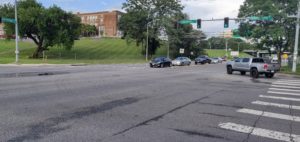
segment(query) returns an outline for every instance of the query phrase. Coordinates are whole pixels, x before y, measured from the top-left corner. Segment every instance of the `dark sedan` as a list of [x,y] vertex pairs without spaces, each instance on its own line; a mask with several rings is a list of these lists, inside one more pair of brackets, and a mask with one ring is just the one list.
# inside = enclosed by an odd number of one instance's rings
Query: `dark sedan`
[[152,60],[151,59],[150,66],[151,68],[156,67],[161,67],[162,68],[167,67],[171,67],[172,65],[172,63],[170,59],[165,57],[159,57],[157,58],[156,58]]
[[199,57],[195,59],[195,63],[196,65],[199,64],[207,64],[205,63],[211,64],[211,59],[207,56],[199,56]]

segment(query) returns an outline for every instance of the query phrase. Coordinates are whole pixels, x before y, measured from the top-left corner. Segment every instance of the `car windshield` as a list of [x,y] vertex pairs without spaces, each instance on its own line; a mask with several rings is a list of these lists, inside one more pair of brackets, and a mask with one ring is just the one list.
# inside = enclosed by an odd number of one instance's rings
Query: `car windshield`
[[156,58],[152,61],[157,62],[162,61],[164,59],[162,58]]

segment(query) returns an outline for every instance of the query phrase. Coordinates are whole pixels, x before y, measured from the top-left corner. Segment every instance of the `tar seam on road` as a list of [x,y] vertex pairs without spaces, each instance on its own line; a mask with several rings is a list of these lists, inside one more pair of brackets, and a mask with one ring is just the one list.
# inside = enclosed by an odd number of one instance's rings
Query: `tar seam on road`
[[135,98],[123,98],[125,99],[116,100],[102,104],[94,106],[88,107],[86,107],[79,111],[74,111],[76,112],[62,114],[61,116],[50,118],[47,119],[42,122],[28,126],[29,131],[23,135],[12,138],[7,142],[14,142],[33,141],[39,139],[41,139],[45,136],[61,131],[71,128],[69,127],[71,126],[62,128],[57,128],[59,124],[64,123],[68,121],[78,119],[95,114],[100,113],[102,113],[106,111],[111,110],[115,108],[124,106],[132,104],[137,102],[141,99]]
[[199,132],[187,130],[173,129],[171,129],[177,132],[183,133],[188,135],[195,136],[205,137],[209,138],[220,139],[231,141],[232,141],[231,139],[223,137],[223,136],[216,135],[212,134]]
[[207,105],[211,105],[223,107],[235,108],[236,110],[236,108],[240,109],[244,107],[239,106],[229,105],[222,104],[212,103],[198,102],[201,104]]
[[[291,121],[290,124],[290,141],[293,142],[294,142],[294,139],[292,135],[293,129],[293,124],[295,120]],[[290,109],[290,115],[293,116],[295,116],[293,114],[292,103],[290,100],[290,106],[289,111]],[[294,117],[292,118],[294,119]]]
[[124,133],[130,130],[138,127],[141,126],[148,124],[148,123],[153,121],[157,121],[162,118],[166,115],[176,111],[183,108],[187,106],[195,103],[204,99],[208,98],[209,96],[210,95],[203,97],[201,97],[201,98],[190,102],[181,106],[175,108],[167,112],[152,118],[137,124],[133,126],[123,130],[112,135],[112,136],[116,136]]
[[265,111],[268,107],[267,105],[262,112],[262,113],[255,121],[253,125],[253,127],[250,132],[249,134],[248,132],[246,139],[243,140],[243,142],[248,142],[249,139],[251,134],[253,133],[253,131],[255,128],[258,122],[262,117]]

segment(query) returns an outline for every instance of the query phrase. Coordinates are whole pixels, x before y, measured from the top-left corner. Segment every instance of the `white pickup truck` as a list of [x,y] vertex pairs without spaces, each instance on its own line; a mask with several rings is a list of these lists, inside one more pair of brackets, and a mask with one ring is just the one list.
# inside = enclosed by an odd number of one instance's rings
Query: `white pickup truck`
[[226,66],[227,72],[228,74],[232,74],[234,71],[238,71],[242,74],[240,75],[244,75],[247,73],[245,72],[250,72],[250,76],[254,78],[258,78],[260,74],[264,74],[266,78],[272,78],[276,72],[278,72],[280,69],[280,65],[277,63],[271,63],[271,60],[266,59],[262,58],[239,58],[232,61],[227,62]]

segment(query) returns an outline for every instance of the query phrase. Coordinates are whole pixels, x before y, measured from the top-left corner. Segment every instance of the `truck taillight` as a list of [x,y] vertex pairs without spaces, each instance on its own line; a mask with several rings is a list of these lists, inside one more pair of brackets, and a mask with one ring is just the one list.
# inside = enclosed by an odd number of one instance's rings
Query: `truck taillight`
[[264,64],[264,69],[267,70],[268,69],[268,65],[266,64]]

